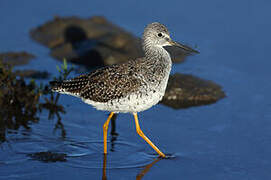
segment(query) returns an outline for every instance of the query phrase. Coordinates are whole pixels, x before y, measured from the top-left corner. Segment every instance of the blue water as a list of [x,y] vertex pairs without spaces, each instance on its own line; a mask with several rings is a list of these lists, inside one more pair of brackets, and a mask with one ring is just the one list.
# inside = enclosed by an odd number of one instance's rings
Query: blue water
[[[139,114],[142,129],[149,138],[166,154],[170,154],[172,158],[158,161],[149,170],[142,179],[217,179],[256,180],[271,179],[271,102],[270,63],[271,2],[262,0],[258,1],[219,1],[215,0],[199,1],[192,0],[186,1],[92,1],[51,0],[43,1],[31,0],[23,1],[8,0],[0,2],[0,51],[18,51],[25,50],[38,56],[29,65],[22,67],[48,71],[53,75],[57,74],[55,67],[59,62],[52,59],[49,55],[49,49],[38,44],[30,39],[29,30],[40,25],[56,16],[75,16],[86,17],[97,15],[101,15],[140,37],[146,24],[156,21],[166,24],[171,32],[172,38],[178,41],[197,46],[201,54],[190,57],[184,64],[175,64],[172,71],[192,74],[202,78],[211,80],[221,85],[226,93],[227,97],[215,104],[181,110],[175,110],[162,105],[158,105],[144,112]],[[2,144],[0,148],[0,179],[102,179],[103,173],[103,162],[102,125],[106,119],[107,113],[99,112],[83,103],[78,99],[68,96],[61,96],[60,102],[65,106],[66,114],[61,117],[67,134],[65,139],[61,138],[60,131],[53,132],[56,120],[48,120],[46,113],[42,113],[39,123],[31,125],[31,131],[20,129],[17,133],[10,133],[7,137],[8,141]],[[114,152],[109,151],[106,167],[106,173],[107,179],[135,179],[147,165],[156,160],[156,153],[136,134],[134,122],[131,115],[123,114],[117,117],[117,130],[118,136],[114,146]],[[66,162],[47,163],[33,160],[26,154],[42,151],[50,151],[64,153],[68,155]]]

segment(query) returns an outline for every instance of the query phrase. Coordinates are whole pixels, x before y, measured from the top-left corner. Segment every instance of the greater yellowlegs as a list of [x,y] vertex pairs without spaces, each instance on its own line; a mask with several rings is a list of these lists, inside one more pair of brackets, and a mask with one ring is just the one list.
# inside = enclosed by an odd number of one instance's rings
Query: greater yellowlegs
[[54,81],[50,82],[52,90],[60,93],[72,95],[81,98],[84,102],[93,106],[97,109],[111,112],[103,126],[104,140],[104,154],[107,154],[107,135],[108,125],[114,113],[132,113],[134,117],[136,126],[136,132],[162,157],[166,157],[143,133],[139,125],[137,113],[148,109],[157,104],[162,98],[165,92],[172,64],[170,54],[162,47],[167,46],[177,46],[189,52],[199,53],[191,48],[173,41],[170,37],[169,32],[165,26],[159,23],[155,22],[148,25],[143,32],[142,44],[145,55],[144,57],[132,60],[125,63],[102,68],[88,74],[82,75],[69,80],[67,80],[60,82]]

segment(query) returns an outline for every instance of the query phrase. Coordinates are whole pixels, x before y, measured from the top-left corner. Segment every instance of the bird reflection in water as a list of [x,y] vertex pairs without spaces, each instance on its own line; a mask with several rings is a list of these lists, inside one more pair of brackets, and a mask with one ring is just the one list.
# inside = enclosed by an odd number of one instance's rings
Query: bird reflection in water
[[106,173],[106,168],[107,158],[107,154],[104,154],[103,161],[103,171],[102,180],[107,180]]
[[[136,179],[137,180],[141,180],[145,174],[146,174],[150,171],[151,167],[162,159],[163,158],[160,157],[156,158],[149,164],[145,166],[143,166],[143,169],[137,174]],[[107,154],[104,154],[103,163],[103,169],[102,176],[102,180],[107,180],[106,172],[107,160]]]
[[158,162],[163,158],[160,157],[158,157],[154,159],[153,162],[152,162],[149,164],[143,167],[145,168],[137,174],[136,179],[137,180],[141,180],[143,176],[147,173],[148,173],[152,166]]

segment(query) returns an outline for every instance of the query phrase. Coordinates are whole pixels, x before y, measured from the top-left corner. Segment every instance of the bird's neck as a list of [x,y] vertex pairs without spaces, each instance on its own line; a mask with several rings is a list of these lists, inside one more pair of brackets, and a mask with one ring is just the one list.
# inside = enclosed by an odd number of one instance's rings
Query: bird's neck
[[160,64],[166,67],[170,72],[172,63],[171,58],[168,52],[161,46],[155,45],[149,41],[145,40],[143,43],[143,49],[145,54],[145,58],[149,61],[151,61],[156,64],[158,65]]
[[159,89],[162,94],[164,94],[166,88],[170,73],[172,64],[171,58],[169,54],[163,47],[154,45],[152,44],[144,44],[143,42],[143,47],[145,54],[145,64],[147,69],[146,72],[147,81],[150,81],[151,83],[156,82],[156,83],[153,87]]

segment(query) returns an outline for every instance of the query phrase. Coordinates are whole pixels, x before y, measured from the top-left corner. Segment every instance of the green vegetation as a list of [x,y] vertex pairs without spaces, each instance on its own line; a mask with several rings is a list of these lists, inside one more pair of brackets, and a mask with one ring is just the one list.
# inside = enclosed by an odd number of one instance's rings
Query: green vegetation
[[[38,84],[33,80],[26,82],[23,77],[17,76],[13,72],[11,66],[8,65],[0,61],[0,143],[6,141],[6,134],[8,129],[12,129],[16,130],[22,127],[29,129],[29,124],[38,122],[39,120],[38,116],[43,110],[47,110],[49,113],[48,119],[53,119],[56,115],[57,119],[57,122],[55,126],[55,130],[60,128],[64,138],[66,134],[63,125],[61,121],[60,113],[65,113],[63,106],[58,104],[59,94],[51,92],[48,85]],[[64,60],[63,65],[57,68],[60,74],[58,78],[53,78],[56,80],[62,80],[66,79],[69,74],[73,71],[73,68],[68,68],[66,60]]]

